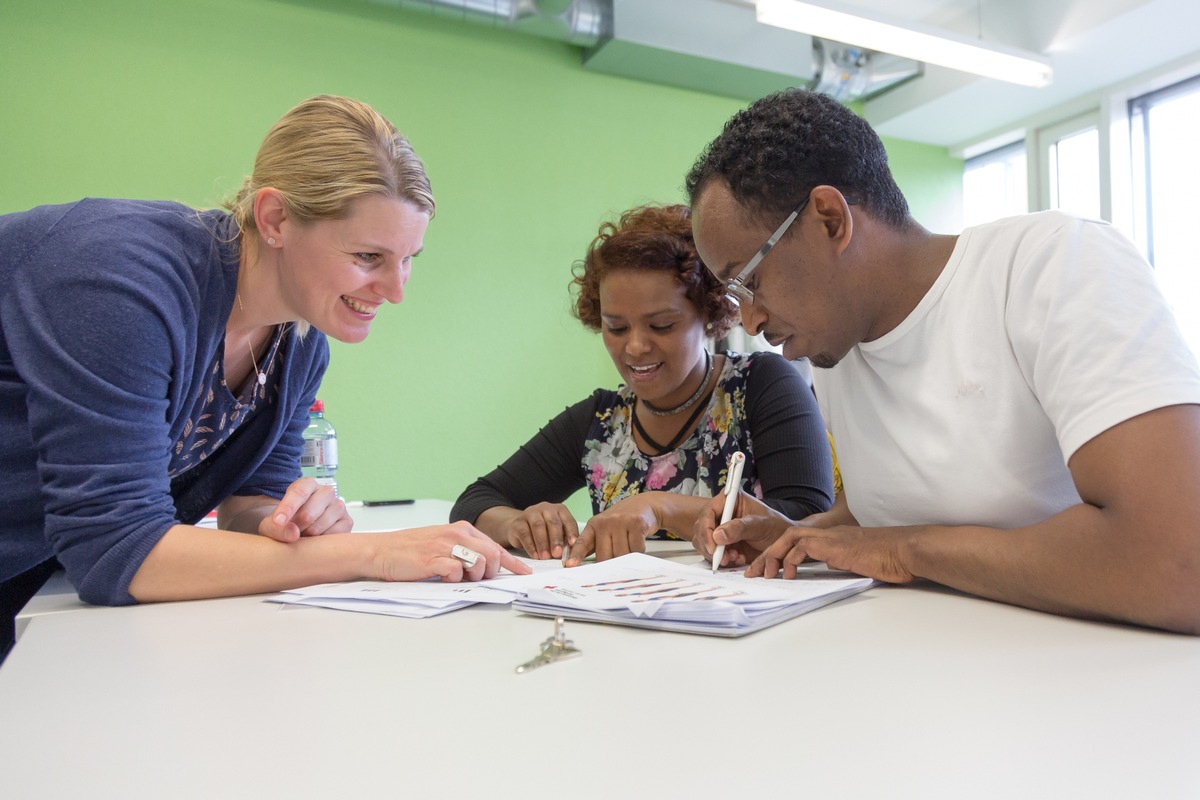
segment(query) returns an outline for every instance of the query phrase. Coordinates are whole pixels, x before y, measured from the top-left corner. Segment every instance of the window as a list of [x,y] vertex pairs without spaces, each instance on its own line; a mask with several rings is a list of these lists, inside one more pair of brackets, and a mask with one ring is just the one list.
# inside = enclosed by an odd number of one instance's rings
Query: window
[[1006,217],[1026,213],[1028,209],[1027,164],[1024,141],[1020,141],[967,159],[964,166],[963,205],[964,228]]
[[1050,177],[1050,207],[1090,218],[1100,219],[1099,151],[1099,133],[1097,128],[1093,127],[1058,139],[1051,145],[1048,153]]
[[1200,173],[1200,153],[1195,146],[1195,132],[1200,129],[1200,75],[1190,79],[1133,99],[1129,103],[1130,132],[1134,161],[1134,193],[1139,214],[1138,240],[1155,269],[1160,283],[1193,350],[1200,354],[1200,267],[1196,255],[1200,250],[1200,197],[1197,193],[1196,178]]
[[1100,176],[1100,140],[1097,114],[1089,114],[1038,131],[1038,148],[1042,156],[1039,173],[1040,181],[1040,207],[1060,210],[1080,216],[1096,219],[1102,219]]
[[[1058,209],[1081,216],[1108,220],[1136,242],[1155,269],[1158,280],[1192,349],[1200,356],[1200,210],[1200,148],[1194,143],[1200,127],[1200,76],[1194,63],[1105,92],[1095,110],[1065,119],[1046,118],[1026,121],[1026,140],[967,159],[964,165],[963,207],[966,226],[1028,210]],[[1029,181],[1026,204],[1020,201],[1025,174]]]

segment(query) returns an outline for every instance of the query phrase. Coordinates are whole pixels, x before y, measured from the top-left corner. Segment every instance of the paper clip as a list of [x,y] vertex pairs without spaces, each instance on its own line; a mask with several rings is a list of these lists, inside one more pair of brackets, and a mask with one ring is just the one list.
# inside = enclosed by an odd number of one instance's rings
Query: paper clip
[[524,673],[545,665],[565,660],[581,655],[583,653],[574,647],[573,641],[566,639],[564,628],[564,619],[556,616],[554,634],[542,643],[539,655],[529,661],[517,666],[515,670],[518,674]]

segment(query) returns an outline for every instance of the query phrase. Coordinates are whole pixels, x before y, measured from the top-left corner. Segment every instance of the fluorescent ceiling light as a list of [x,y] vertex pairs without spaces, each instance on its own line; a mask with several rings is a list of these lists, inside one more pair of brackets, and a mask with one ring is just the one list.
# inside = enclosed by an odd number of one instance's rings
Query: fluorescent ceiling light
[[759,22],[871,50],[1028,86],[1044,86],[1051,82],[1053,72],[1050,59],[1038,53],[987,43],[934,28],[895,19],[884,19],[881,15],[863,16],[862,12],[829,1],[820,5],[792,0],[756,0],[756,17]]

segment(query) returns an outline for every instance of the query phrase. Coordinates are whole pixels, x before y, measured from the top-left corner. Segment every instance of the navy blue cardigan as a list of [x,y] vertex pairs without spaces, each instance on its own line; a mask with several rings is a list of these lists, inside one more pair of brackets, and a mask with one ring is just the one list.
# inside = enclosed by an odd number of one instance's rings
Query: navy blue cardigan
[[201,212],[173,203],[89,199],[0,217],[0,582],[56,555],[84,600],[100,604],[132,604],[127,588],[146,555],[172,525],[195,522],[231,494],[281,496],[299,474],[302,431],[329,357],[326,337],[314,329],[303,339],[289,332],[275,402],[254,415],[210,458],[171,481],[172,443],[181,440],[192,402],[222,350],[227,318],[235,300],[239,251],[230,216],[220,211]]

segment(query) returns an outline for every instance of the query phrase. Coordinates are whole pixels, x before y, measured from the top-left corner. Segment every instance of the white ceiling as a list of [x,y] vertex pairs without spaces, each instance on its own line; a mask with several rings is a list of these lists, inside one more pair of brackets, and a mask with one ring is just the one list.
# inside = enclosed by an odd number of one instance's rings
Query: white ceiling
[[[1054,79],[1047,87],[1029,88],[926,64],[923,74],[864,101],[864,115],[883,136],[955,148],[965,148],[1045,120],[1057,111],[1098,106],[1099,91],[1174,65],[1200,66],[1200,0],[809,0],[818,3],[914,22],[995,43],[1042,53],[1053,59]],[[585,68],[750,99],[786,86],[809,85],[817,75],[812,37],[756,23],[753,0],[366,0],[373,3],[428,11],[580,43]],[[580,7],[596,13],[575,15]]]
[[882,135],[953,147],[999,133],[1052,109],[1063,107],[1144,74],[1188,59],[1200,63],[1200,0],[955,0],[847,0],[842,4],[912,20],[1047,54],[1054,60],[1054,81],[1045,88],[1028,88],[929,66],[923,76],[865,103],[864,113]]
[[[1186,60],[1200,65],[1200,0],[808,0],[816,3],[946,30],[951,33],[1045,54],[1053,60],[1054,79],[1048,87],[1030,88],[925,64],[924,73],[865,101],[863,113],[882,135],[958,149],[1023,127],[1028,120],[1090,101],[1096,106],[1099,90],[1122,84],[1139,75]],[[752,99],[787,85],[807,85],[814,77],[811,37],[761,24],[755,20],[754,0],[574,0],[578,3],[605,3],[611,10],[613,27],[596,48],[585,53],[585,67]],[[520,0],[542,8],[570,5],[572,0]]]

